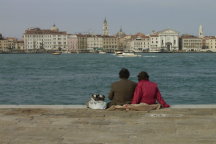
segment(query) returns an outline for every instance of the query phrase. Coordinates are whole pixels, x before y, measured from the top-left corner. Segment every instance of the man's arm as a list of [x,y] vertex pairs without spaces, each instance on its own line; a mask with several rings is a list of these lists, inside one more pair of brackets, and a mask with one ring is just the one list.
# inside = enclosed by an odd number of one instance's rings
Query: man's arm
[[108,98],[111,100],[113,99],[114,95],[113,84],[111,87],[111,90],[110,90]]

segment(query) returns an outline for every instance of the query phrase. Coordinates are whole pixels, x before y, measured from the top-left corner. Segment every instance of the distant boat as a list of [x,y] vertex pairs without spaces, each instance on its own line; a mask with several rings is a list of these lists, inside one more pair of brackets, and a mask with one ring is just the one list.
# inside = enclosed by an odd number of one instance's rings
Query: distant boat
[[102,51],[97,52],[100,54],[106,54],[106,52]]
[[115,51],[114,55],[121,55],[123,52],[124,51]]
[[57,55],[61,55],[63,53],[61,52],[54,52],[50,54]]
[[139,57],[142,56],[134,53],[128,52],[123,52],[121,53],[117,53],[116,56],[119,57]]

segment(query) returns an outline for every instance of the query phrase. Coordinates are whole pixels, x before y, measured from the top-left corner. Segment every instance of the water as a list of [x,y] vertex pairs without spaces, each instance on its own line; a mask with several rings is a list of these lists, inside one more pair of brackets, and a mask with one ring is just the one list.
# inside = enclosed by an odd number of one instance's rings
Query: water
[[53,105],[58,104],[84,104],[89,98],[91,93],[100,93],[107,96],[112,82],[118,80],[118,73],[121,68],[124,67],[128,68],[131,74],[130,80],[137,81],[137,74],[143,70],[148,72],[152,81],[157,82],[163,97],[170,104],[216,104],[216,53],[176,53],[172,54],[164,53],[143,53],[142,57],[126,58],[122,58],[116,57],[110,54],[101,55],[97,54],[64,54],[56,56],[57,55],[41,54],[26,54],[0,55],[0,104],[49,104]]

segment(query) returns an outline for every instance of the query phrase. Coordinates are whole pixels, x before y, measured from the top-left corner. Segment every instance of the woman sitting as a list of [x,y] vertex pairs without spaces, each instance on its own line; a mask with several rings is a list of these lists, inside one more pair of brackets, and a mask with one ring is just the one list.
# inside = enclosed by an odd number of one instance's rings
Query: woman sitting
[[161,106],[161,107],[166,108],[171,106],[167,104],[162,97],[156,83],[149,81],[149,76],[147,72],[145,72],[143,71],[138,74],[138,81],[139,81],[136,87],[134,94],[133,99],[131,103],[132,104],[138,104],[143,103],[151,105],[152,104],[156,104],[156,100]]

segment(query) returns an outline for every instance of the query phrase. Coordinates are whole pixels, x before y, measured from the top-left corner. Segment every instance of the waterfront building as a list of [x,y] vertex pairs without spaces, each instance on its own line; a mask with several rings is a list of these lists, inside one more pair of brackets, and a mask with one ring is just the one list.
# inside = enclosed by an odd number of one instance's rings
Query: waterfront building
[[150,37],[145,35],[141,33],[137,33],[137,34],[131,36],[131,38],[128,42],[127,50],[130,51],[139,52],[148,51],[150,46]]
[[161,48],[158,43],[159,43],[159,34],[158,33],[154,33],[150,35],[150,43],[149,52],[160,52],[161,50]]
[[105,36],[109,36],[109,28],[108,23],[106,19],[106,17],[103,23],[103,35]]
[[24,41],[23,40],[19,40],[15,42],[15,50],[18,50],[21,51],[19,50],[23,51],[24,49]]
[[78,51],[80,53],[84,53],[89,52],[87,42],[87,38],[91,35],[85,34],[75,34],[77,35],[77,39]]
[[67,40],[68,40],[67,45],[68,43],[68,52],[73,53],[78,52],[78,39],[77,35],[73,34],[69,34]]
[[205,41],[205,44],[206,48],[205,46],[206,49],[211,51],[216,52],[216,36],[208,36],[204,37]]
[[26,51],[47,51],[51,50],[51,51],[55,50],[66,51],[67,49],[67,33],[63,31],[59,31],[59,29],[54,25],[49,29],[31,28],[25,31],[24,36],[24,46]]
[[182,35],[180,39],[180,44],[182,52],[183,51],[189,52],[190,51],[197,51],[197,52],[201,51],[202,47],[203,47],[202,42],[203,41],[202,38],[197,37],[192,35]]
[[129,44],[131,39],[131,35],[126,35],[123,37],[117,37],[117,47],[116,51],[129,51],[130,47]]
[[178,51],[179,49],[179,33],[177,31],[170,29],[166,29],[152,34],[150,36],[150,46],[149,51],[152,52],[169,51]]
[[10,37],[0,40],[0,51],[5,52],[9,52],[16,49],[15,45],[16,46],[17,39],[12,37]]
[[103,36],[99,35],[95,35],[91,34],[93,35],[89,35],[89,37],[87,37],[87,45],[88,49],[92,52],[99,51],[104,51],[103,46]]
[[103,36],[103,49],[105,52],[112,53],[116,51],[117,49],[117,38],[114,36]]

